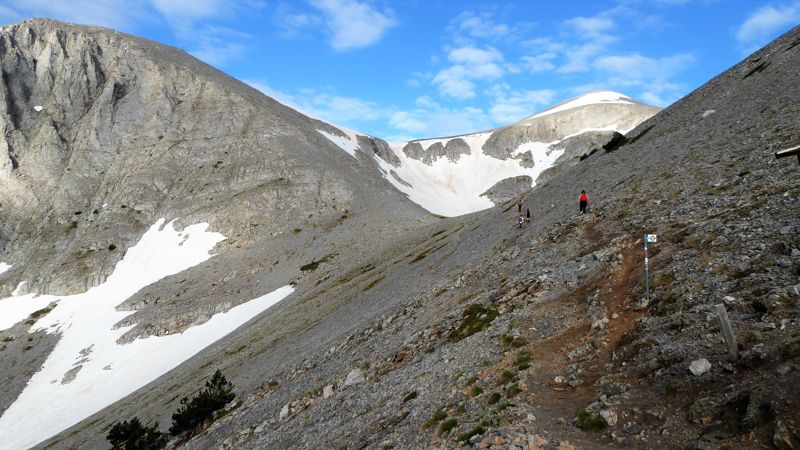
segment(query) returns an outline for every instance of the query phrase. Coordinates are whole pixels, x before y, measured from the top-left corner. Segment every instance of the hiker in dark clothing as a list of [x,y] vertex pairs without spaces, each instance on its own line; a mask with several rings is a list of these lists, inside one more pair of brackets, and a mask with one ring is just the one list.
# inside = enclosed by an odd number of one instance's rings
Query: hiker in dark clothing
[[531,213],[529,208],[526,208],[526,213],[527,223],[530,223]]
[[588,203],[588,197],[585,191],[586,190],[582,190],[579,200],[580,212],[581,214],[585,214],[587,205]]
[[518,212],[521,213],[522,211],[522,209],[523,201],[520,199],[517,204],[518,206]]

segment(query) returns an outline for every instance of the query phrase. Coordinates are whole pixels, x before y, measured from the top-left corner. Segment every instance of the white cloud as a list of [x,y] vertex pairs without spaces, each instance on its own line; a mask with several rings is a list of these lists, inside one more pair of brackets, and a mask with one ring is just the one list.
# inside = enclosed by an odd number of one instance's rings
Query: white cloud
[[463,46],[451,50],[448,55],[448,59],[453,65],[438,72],[432,79],[433,84],[437,86],[442,95],[460,100],[464,100],[475,97],[476,80],[492,80],[502,77],[506,70],[499,64],[503,59],[502,52],[492,47],[480,48],[472,46]]
[[452,33],[457,37],[466,35],[472,38],[485,39],[495,39],[508,36],[513,30],[511,26],[507,24],[494,21],[490,13],[486,12],[479,14],[472,11],[465,11],[455,18],[452,23],[450,28]]
[[792,3],[777,7],[770,5],[764,6],[757,10],[746,19],[738,29],[736,33],[736,38],[740,45],[748,47],[749,51],[767,43],[774,38],[777,34],[790,28],[800,22],[800,2],[797,1]]
[[563,56],[567,61],[556,70],[560,73],[565,74],[587,71],[590,67],[590,61],[606,50],[605,46],[598,43],[591,42],[568,48],[564,51]]
[[487,92],[494,97],[494,102],[490,109],[490,114],[492,119],[496,124],[505,125],[516,122],[532,114],[542,106],[549,106],[555,97],[556,93],[553,89],[529,90],[512,89],[508,84],[502,83],[492,86]]
[[310,36],[312,30],[322,24],[322,18],[317,15],[304,12],[298,12],[288,3],[282,2],[277,5],[273,18],[273,22],[280,31],[279,33],[280,37],[290,39]]
[[587,17],[579,16],[566,21],[566,24],[572,27],[575,33],[586,38],[592,38],[598,36],[605,36],[605,32],[611,31],[614,27],[614,22],[612,19],[604,17]]
[[437,73],[433,80],[433,84],[437,85],[441,94],[455,99],[464,100],[475,97],[475,84],[467,79],[469,75],[466,69],[460,65],[456,65],[448,68]]
[[168,21],[177,20],[199,20],[217,16],[225,13],[229,10],[228,3],[222,0],[149,0],[153,7],[163,15]]
[[670,81],[673,77],[685,70],[696,62],[696,58],[690,54],[682,53],[670,56],[657,58],[644,56],[639,54],[613,55],[599,57],[594,61],[593,66],[599,73],[610,74],[606,85],[630,89],[638,87],[641,91],[637,96],[647,102],[659,106],[665,106],[680,98],[687,89],[681,84]]
[[502,60],[502,54],[497,49],[490,47],[483,49],[470,46],[455,48],[449,53],[448,58],[451,62],[457,63],[474,64],[479,65]]
[[637,80],[649,78],[668,78],[686,69],[696,61],[693,55],[684,53],[666,57],[657,58],[649,57],[635,53],[624,55],[613,55],[600,57],[595,60],[593,64],[594,68]]
[[393,113],[390,119],[390,123],[395,129],[406,132],[417,133],[425,131],[428,127],[427,123],[419,118],[415,117],[413,113],[406,111],[400,111]]
[[397,24],[392,11],[387,9],[382,12],[375,9],[366,3],[355,0],[310,0],[311,5],[320,10],[324,14],[326,26],[331,34],[331,46],[337,50],[346,50],[364,47],[374,44],[382,38],[386,31]]
[[282,103],[309,116],[337,125],[348,126],[352,128],[359,128],[353,124],[369,121],[384,120],[390,115],[373,103],[356,97],[344,96],[315,89],[303,89],[295,94],[275,89],[262,80],[244,80],[244,82]]
[[147,14],[143,9],[143,0],[128,1],[124,0],[74,0],[69,2],[46,0],[10,0],[10,4],[18,14],[30,17],[47,17],[72,23],[98,25],[132,32],[136,23],[146,18]]
[[523,56],[521,59],[523,67],[532,73],[536,73],[548,71],[555,69],[555,65],[553,61],[558,55],[554,51],[533,56]]
[[476,131],[487,125],[489,118],[483,110],[473,107],[451,108],[443,106],[429,97],[423,96],[415,100],[415,107],[409,110],[397,111],[392,115],[391,124],[397,132],[386,137],[390,141],[404,141],[417,138],[458,135]]

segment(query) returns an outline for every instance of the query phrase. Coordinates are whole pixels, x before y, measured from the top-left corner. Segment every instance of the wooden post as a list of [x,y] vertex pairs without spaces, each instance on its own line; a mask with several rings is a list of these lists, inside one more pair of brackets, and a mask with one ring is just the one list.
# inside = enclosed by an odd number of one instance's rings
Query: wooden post
[[714,305],[714,310],[719,319],[722,333],[726,343],[731,360],[736,361],[738,358],[738,348],[735,335],[728,317],[726,309],[724,304],[721,303]]

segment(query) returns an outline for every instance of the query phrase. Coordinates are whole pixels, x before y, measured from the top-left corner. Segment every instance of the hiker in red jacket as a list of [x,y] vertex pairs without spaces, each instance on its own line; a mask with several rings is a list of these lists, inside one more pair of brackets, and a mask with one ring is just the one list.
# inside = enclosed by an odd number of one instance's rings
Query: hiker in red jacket
[[586,190],[582,190],[579,201],[580,208],[580,212],[581,214],[585,214],[587,205],[588,203],[588,197],[585,191]]

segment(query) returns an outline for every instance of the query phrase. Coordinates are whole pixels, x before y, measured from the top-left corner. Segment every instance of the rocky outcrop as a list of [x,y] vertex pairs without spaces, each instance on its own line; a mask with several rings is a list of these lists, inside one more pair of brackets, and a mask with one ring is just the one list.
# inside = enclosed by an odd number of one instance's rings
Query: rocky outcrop
[[461,155],[468,155],[472,151],[468,144],[461,138],[454,138],[447,140],[446,145],[441,142],[435,142],[426,148],[423,147],[421,142],[414,141],[410,142],[403,147],[404,154],[410,158],[419,160],[428,165],[432,165],[439,158],[445,157],[451,162],[457,162]]
[[530,190],[532,183],[531,177],[526,176],[518,176],[520,177],[509,178],[502,180],[483,193],[482,196],[486,196],[488,198],[496,205],[502,204],[512,199],[517,198],[526,191]]
[[[483,152],[499,159],[508,159],[519,146],[528,142],[538,142],[547,143],[562,140],[574,135],[592,131],[586,128],[608,128],[613,131],[620,130],[629,130],[658,112],[658,108],[631,101],[631,103],[613,104],[600,103],[588,105],[525,119],[513,125],[496,130],[484,144]],[[572,142],[577,145],[577,140]]]

